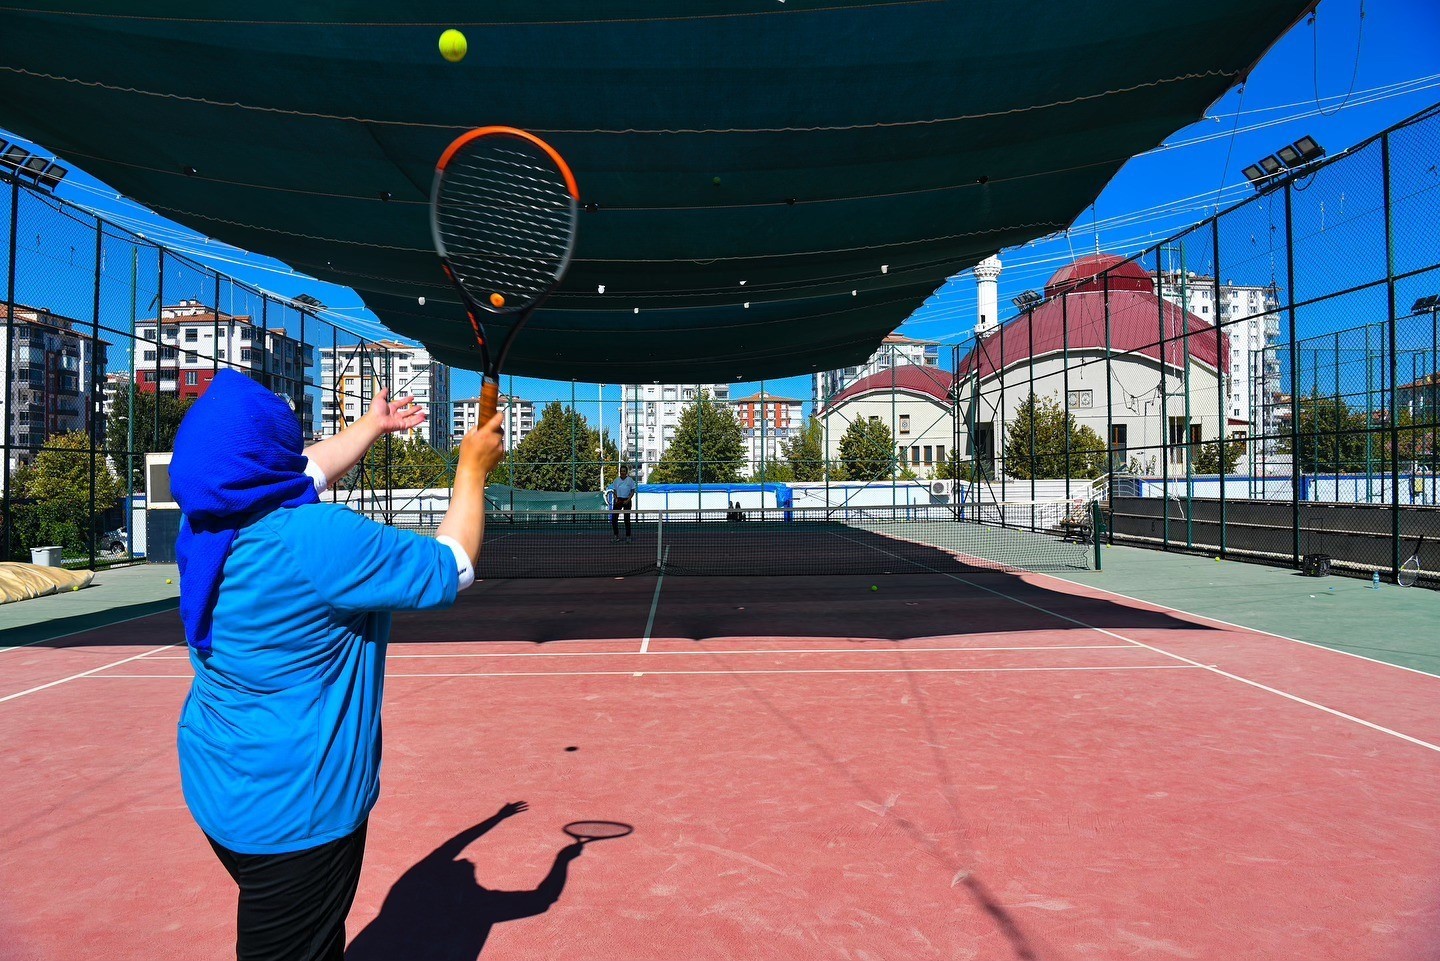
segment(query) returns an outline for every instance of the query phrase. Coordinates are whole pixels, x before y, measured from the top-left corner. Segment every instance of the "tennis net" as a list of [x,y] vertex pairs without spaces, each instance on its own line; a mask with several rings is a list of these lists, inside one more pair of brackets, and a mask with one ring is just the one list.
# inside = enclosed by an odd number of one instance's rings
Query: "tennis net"
[[635,511],[617,516],[618,537],[613,533],[611,512],[574,510],[536,511],[489,511],[478,578],[615,577],[655,573],[702,576],[763,576],[891,573],[977,570],[1058,570],[1090,568],[1098,559],[1093,548],[1089,504],[1080,500],[958,507],[949,505],[781,509]]

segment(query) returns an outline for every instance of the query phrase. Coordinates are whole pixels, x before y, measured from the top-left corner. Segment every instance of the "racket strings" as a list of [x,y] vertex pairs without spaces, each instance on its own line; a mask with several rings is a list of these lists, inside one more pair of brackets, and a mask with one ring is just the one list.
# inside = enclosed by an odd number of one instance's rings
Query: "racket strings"
[[575,204],[561,172],[543,151],[506,138],[488,137],[477,140],[454,156],[445,170],[437,194],[436,223],[445,254],[457,281],[481,304],[488,303],[492,293],[502,294],[506,309],[518,309],[543,295],[554,283],[568,257]]

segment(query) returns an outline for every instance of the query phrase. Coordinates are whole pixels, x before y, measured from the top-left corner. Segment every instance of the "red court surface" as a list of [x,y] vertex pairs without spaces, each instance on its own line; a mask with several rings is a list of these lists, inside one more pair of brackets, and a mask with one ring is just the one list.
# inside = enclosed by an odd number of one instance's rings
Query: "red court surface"
[[[398,617],[388,667],[383,798],[371,818],[366,866],[349,926],[351,959],[918,959],[1408,959],[1440,957],[1440,678],[1117,598],[1046,576],[973,573],[946,576],[482,582],[450,612]],[[0,653],[0,957],[7,961],[84,958],[191,959],[232,957],[234,889],[182,806],[173,727],[190,672],[173,612]],[[633,835],[592,844],[563,871],[564,823],[580,818],[629,822]],[[515,800],[529,808],[508,818],[491,817]]]

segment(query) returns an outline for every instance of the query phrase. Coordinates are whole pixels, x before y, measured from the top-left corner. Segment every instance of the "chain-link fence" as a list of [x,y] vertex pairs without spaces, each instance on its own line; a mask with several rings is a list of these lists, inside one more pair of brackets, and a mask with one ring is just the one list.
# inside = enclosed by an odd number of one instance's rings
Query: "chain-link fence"
[[1032,496],[1038,483],[1092,484],[1104,500],[1114,541],[1393,578],[1408,561],[1433,585],[1440,580],[1440,491],[1436,440],[1440,322],[1440,109],[1433,108],[1336,157],[1303,167],[1258,189],[1254,198],[1134,256],[1082,258],[1053,277],[1043,291],[1020,299],[1020,313],[994,330],[981,330],[958,350],[957,416],[964,422],[960,474]]
[[[1113,541],[1303,567],[1308,557],[1344,572],[1391,577],[1416,553],[1423,583],[1440,584],[1440,174],[1440,108],[1433,108],[1336,157],[1304,166],[1258,189],[1255,197],[1138,254],[1079,256],[998,323],[994,307],[959,345],[891,337],[863,364],[774,383],[593,385],[504,378],[501,391],[508,453],[487,489],[492,507],[513,516],[601,511],[620,468],[642,484],[639,510],[708,511],[907,508],[1071,536],[1098,500]],[[476,422],[479,401],[451,387],[451,372],[403,343],[364,337],[323,317],[317,305],[271,296],[64,203],[30,183],[6,179],[0,192],[0,223],[6,226],[4,556],[25,559],[34,548],[61,544],[68,559],[91,565],[140,553],[165,558],[176,520],[147,488],[146,454],[168,451],[179,417],[220,368],[242,370],[292,402],[309,438],[332,435],[364,413],[380,387],[419,394],[431,417],[419,436],[387,438],[329,495],[388,523],[433,529],[448,506],[453,444]]]

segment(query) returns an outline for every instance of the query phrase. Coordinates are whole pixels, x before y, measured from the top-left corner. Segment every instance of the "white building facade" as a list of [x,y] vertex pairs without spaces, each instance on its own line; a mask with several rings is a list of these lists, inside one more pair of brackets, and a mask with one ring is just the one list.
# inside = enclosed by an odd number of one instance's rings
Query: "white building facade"
[[188,402],[202,396],[220,369],[238,370],[283,398],[297,411],[305,438],[314,436],[314,411],[306,390],[315,384],[309,369],[314,365],[314,349],[280,327],[257,326],[250,316],[228,314],[191,299],[161,308],[159,319],[149,318],[137,321],[134,364],[137,391],[173,396]]
[[[14,339],[7,353],[0,353],[0,384],[10,383],[9,397],[5,397],[3,415],[12,433],[10,460],[5,476],[19,463],[33,461],[36,450],[54,435],[90,429],[93,415],[102,412],[102,401],[91,388],[103,384],[108,344],[90,339],[87,323],[16,303],[13,329]],[[104,422],[93,421],[95,443],[103,443]],[[9,324],[8,306],[0,303],[0,324]]]
[[748,472],[752,475],[763,466],[785,460],[785,448],[800,432],[804,425],[802,402],[797,399],[773,395],[766,392],[758,392],[749,396],[732,398],[730,402],[745,439],[748,459]]
[[953,377],[947,370],[916,367],[901,367],[894,371],[878,371],[849,385],[820,409],[817,415],[822,425],[827,459],[834,464],[840,461],[842,438],[853,423],[863,420],[877,421],[889,429],[896,447],[897,475],[904,467],[921,479],[929,477],[954,451],[956,440],[956,423],[952,401]]
[[675,434],[684,408],[698,399],[702,392],[718,403],[728,404],[730,400],[730,386],[726,384],[647,384],[643,385],[621,385],[622,397],[618,445],[622,459],[630,465],[642,482],[646,480]]
[[340,347],[321,348],[321,412],[320,437],[332,436],[365,414],[377,393],[388,384],[392,399],[414,394],[416,402],[428,412],[428,419],[410,432],[440,450],[450,449],[454,422],[451,412],[449,368],[433,359],[426,349],[389,340]]
[[1220,325],[1229,342],[1229,356],[1222,362],[1227,389],[1226,410],[1230,436],[1274,435],[1279,428],[1276,399],[1283,389],[1279,356],[1273,348],[1280,338],[1280,316],[1277,286],[1236,285],[1232,281],[1221,284],[1217,293],[1214,277],[1168,270],[1156,277],[1156,289],[1161,296],[1209,324]]
[[[520,444],[535,426],[535,406],[533,401],[501,394],[498,399],[498,409],[504,415],[503,426],[504,443],[507,450],[512,450]],[[452,441],[458,444],[465,434],[479,425],[480,398],[465,398],[452,402]]]

